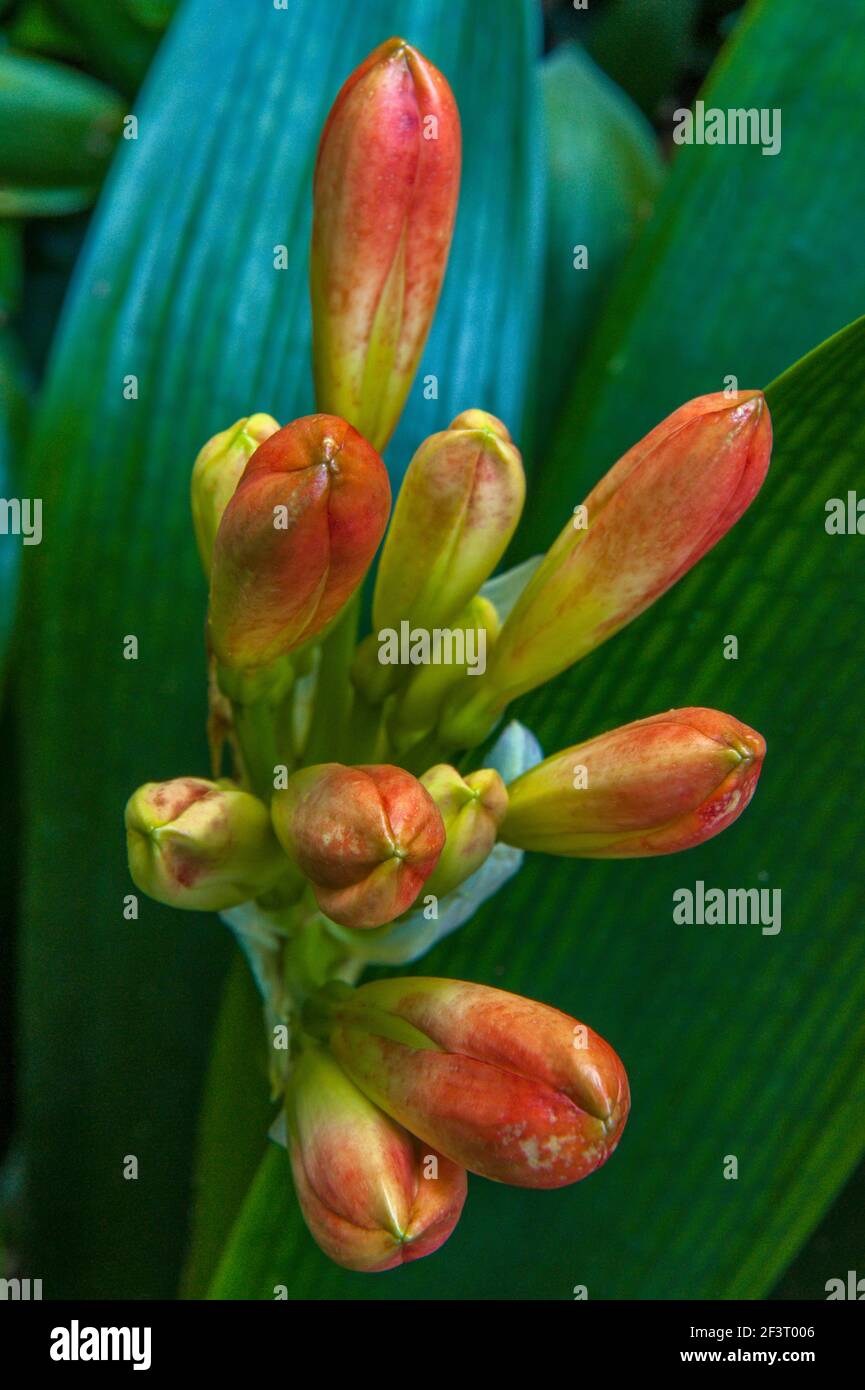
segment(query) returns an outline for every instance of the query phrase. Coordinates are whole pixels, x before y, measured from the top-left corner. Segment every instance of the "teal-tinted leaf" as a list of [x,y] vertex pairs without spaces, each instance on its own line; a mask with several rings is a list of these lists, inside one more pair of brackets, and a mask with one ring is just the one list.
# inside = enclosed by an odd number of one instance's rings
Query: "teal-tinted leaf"
[[92,202],[107,166],[122,124],[123,108],[117,96],[99,83],[61,64],[8,50],[0,52],[0,216],[56,215],[79,210]]
[[[28,568],[23,682],[28,825],[22,973],[23,1133],[28,1157],[29,1261],[44,1272],[46,1296],[154,1296],[172,1293],[186,1233],[194,1120],[229,938],[213,919],[175,913],[142,899],[136,922],[123,919],[127,879],[121,821],[124,799],[140,781],[206,769],[202,632],[205,598],[187,513],[188,470],[202,439],[254,408],[287,420],[312,408],[306,272],[312,162],[320,126],[343,78],[377,42],[397,30],[419,45],[453,82],[463,119],[465,177],[459,222],[440,310],[421,371],[438,375],[438,399],[425,399],[420,378],[389,457],[400,471],[420,439],[478,400],[510,422],[520,419],[535,321],[542,208],[535,151],[537,14],[528,2],[487,0],[374,0],[361,6],[298,0],[288,8],[225,5],[216,26],[209,0],[191,0],[172,25],[141,100],[138,141],[123,141],[83,253],[48,377],[27,485],[44,497],[45,539]],[[126,1153],[139,1157],[139,1181],[121,1176]],[[274,246],[288,246],[290,269],[274,270]],[[126,635],[138,637],[138,661],[122,658]]]
[[[652,210],[664,175],[656,138],[645,117],[577,44],[558,47],[542,65],[542,88],[546,121],[548,207],[542,340],[535,401],[537,419],[547,438],[570,385],[589,332],[610,291],[623,259],[637,232]],[[582,254],[577,248],[585,248],[586,266],[575,266]]]

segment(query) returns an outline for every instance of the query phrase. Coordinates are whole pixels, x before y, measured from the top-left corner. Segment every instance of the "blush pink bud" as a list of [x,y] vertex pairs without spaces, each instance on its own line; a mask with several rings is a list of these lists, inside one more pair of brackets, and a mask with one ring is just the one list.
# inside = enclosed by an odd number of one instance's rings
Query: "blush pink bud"
[[508,809],[499,833],[502,840],[519,848],[574,857],[603,858],[637,857],[673,853],[703,843],[731,825],[748,805],[754,793],[765,754],[765,743],[760,735],[731,716],[709,709],[688,707],[636,721],[560,752],[528,771],[510,785]]
[[368,1097],[409,1130],[471,1172],[520,1187],[557,1188],[582,1179],[606,1161],[617,1145],[629,1110],[629,1091],[625,1071],[615,1052],[595,1032],[558,1010],[490,987],[458,981],[421,977],[375,981],[345,995],[332,989],[331,1047],[347,1072]]
[[322,414],[301,418],[271,435],[253,454],[222,517],[214,547],[209,616],[209,636],[220,663],[229,669],[246,671],[271,664],[320,632],[335,617],[362,580],[384,533],[391,501],[387,472],[375,449],[342,419]]
[[311,286],[315,387],[319,408],[345,417],[381,450],[398,421],[430,327],[446,267],[458,197],[461,151],[459,118],[453,95],[443,75],[405,41],[394,37],[374,50],[344,83],[322,132],[314,175]]
[[358,1271],[375,1272],[390,1269],[434,1252],[447,1240],[458,1222],[466,1195],[466,1171],[408,1134],[362,1094],[328,1052],[306,1041],[290,1077],[286,1098],[289,1150],[299,1201],[309,1230],[324,1253],[341,1266]]
[[334,921],[345,927],[369,928],[387,924],[411,906],[436,865],[445,841],[444,825],[432,797],[415,777],[398,767],[387,765],[348,767],[334,762],[301,769],[272,800],[272,817],[277,836],[287,854],[310,880],[321,910]]
[[762,485],[769,463],[772,435],[768,406],[760,392],[740,392],[734,400],[720,393],[700,397],[679,408],[622,457],[575,512],[520,596],[502,628],[485,678],[455,692],[442,720],[441,733],[450,746],[469,746],[482,739],[510,700],[556,676],[632,621],[695,565],[739,519]]

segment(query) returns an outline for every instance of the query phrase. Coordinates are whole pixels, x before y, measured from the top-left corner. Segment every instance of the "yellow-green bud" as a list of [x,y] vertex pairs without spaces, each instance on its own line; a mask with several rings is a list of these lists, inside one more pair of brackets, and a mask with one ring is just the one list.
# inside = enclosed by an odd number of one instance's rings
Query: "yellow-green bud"
[[426,884],[426,891],[442,897],[454,890],[483,864],[495,845],[498,828],[505,816],[508,805],[508,793],[500,774],[492,769],[481,769],[462,777],[457,769],[447,764],[439,764],[429,770],[419,779],[436,804],[444,822],[446,833],[445,844],[435,869]]
[[215,538],[224,511],[234,492],[249,459],[262,442],[279,429],[277,421],[267,414],[259,413],[236,421],[232,426],[211,438],[200,451],[193,466],[191,485],[191,503],[195,535],[205,575],[209,579]]
[[127,802],[125,817],[130,873],[137,887],[155,900],[177,908],[207,911],[223,911],[267,892],[290,869],[273,832],[268,808],[259,799],[226,780],[216,782],[190,777],[143,784]]

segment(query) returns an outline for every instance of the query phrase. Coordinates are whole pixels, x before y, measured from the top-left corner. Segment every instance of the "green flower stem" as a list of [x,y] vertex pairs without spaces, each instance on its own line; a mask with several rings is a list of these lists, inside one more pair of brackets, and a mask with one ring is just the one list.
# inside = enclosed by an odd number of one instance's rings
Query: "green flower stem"
[[309,737],[303,752],[303,762],[308,765],[326,761],[348,759],[348,750],[340,745],[351,736],[350,717],[352,690],[349,673],[355,646],[360,605],[359,595],[355,594],[321,646],[321,661],[318,669],[313,717]]
[[266,699],[249,704],[232,701],[234,727],[243,763],[243,769],[251,790],[269,805],[274,786],[274,768],[285,764],[292,771],[294,760],[290,740],[286,738],[286,726],[290,721],[291,694],[275,705]]
[[367,764],[387,762],[391,754],[381,706],[370,704],[359,691],[355,689],[349,724],[349,731],[351,742],[350,752],[346,760],[352,764]]

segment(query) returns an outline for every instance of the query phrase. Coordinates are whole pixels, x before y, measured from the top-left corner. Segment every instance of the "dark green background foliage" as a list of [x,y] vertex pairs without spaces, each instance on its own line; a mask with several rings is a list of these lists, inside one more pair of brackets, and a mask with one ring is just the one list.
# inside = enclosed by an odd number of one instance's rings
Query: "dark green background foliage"
[[[45,541],[26,556],[18,670],[24,837],[19,1013],[19,1136],[26,1180],[15,1207],[23,1273],[43,1277],[46,1296],[172,1296],[192,1237],[183,1291],[227,1296],[339,1298],[569,1298],[578,1283],[593,1297],[766,1296],[845,1183],[865,1147],[861,807],[859,775],[863,540],[825,534],[825,501],[857,486],[865,452],[865,327],[858,323],[791,366],[865,310],[860,95],[865,66],[865,13],[856,1],[765,0],[747,7],[702,94],[712,105],[781,107],[783,150],[773,159],[753,147],[682,147],[666,174],[638,108],[578,50],[540,61],[540,10],[528,0],[295,0],[286,12],[261,4],[188,0],[160,47],[137,103],[139,140],[122,142],[77,267],[18,490],[44,499]],[[754,804],[727,834],[686,856],[608,865],[534,859],[474,921],[420,963],[422,973],[464,976],[544,999],[584,1019],[616,1045],[630,1073],[635,1108],[615,1159],[587,1182],[559,1193],[526,1193],[473,1179],[463,1221],[439,1255],[377,1280],[337,1270],[316,1249],[298,1216],[285,1155],[264,1140],[268,1116],[255,993],[238,963],[222,991],[230,943],[215,919],[172,913],[143,899],[138,922],[124,921],[123,799],[142,780],[205,770],[202,633],[205,596],[188,523],[188,469],[202,439],[252,409],[287,418],[312,410],[306,282],[310,173],[318,131],[340,82],[370,48],[395,31],[421,47],[452,81],[464,120],[464,179],[456,239],[439,315],[388,462],[397,478],[419,440],[471,404],[492,410],[531,441],[532,484],[518,555],[544,549],[598,476],[668,409],[735,376],[742,387],[769,386],[777,443],[769,480],[747,517],[689,577],[632,627],[517,710],[550,749],[675,704],[724,707],[765,734],[770,752]],[[593,54],[663,130],[659,103],[686,88],[723,5],[662,4],[671,67],[649,84],[636,8],[611,0],[585,35]],[[712,886],[781,888],[784,926],[771,938],[756,926],[684,927],[672,923],[672,892],[701,879]],[[143,68],[140,13],[115,75],[94,0],[74,18],[93,70],[131,92]],[[817,1239],[797,1266],[797,1292],[815,1298],[848,1264]],[[572,269],[573,244],[590,245],[590,271]],[[139,1157],[139,1180],[123,1182],[125,1154]],[[139,660],[123,661],[124,635],[139,637]],[[438,400],[423,399],[424,374],[439,378]],[[722,658],[727,633],[739,638],[738,661]],[[728,1154],[739,1158],[738,1181],[721,1176]],[[273,269],[277,245],[288,246],[289,270]],[[7,432],[0,460],[21,467]],[[128,375],[138,377],[138,400],[122,396]],[[550,30],[573,33],[560,6]]]

